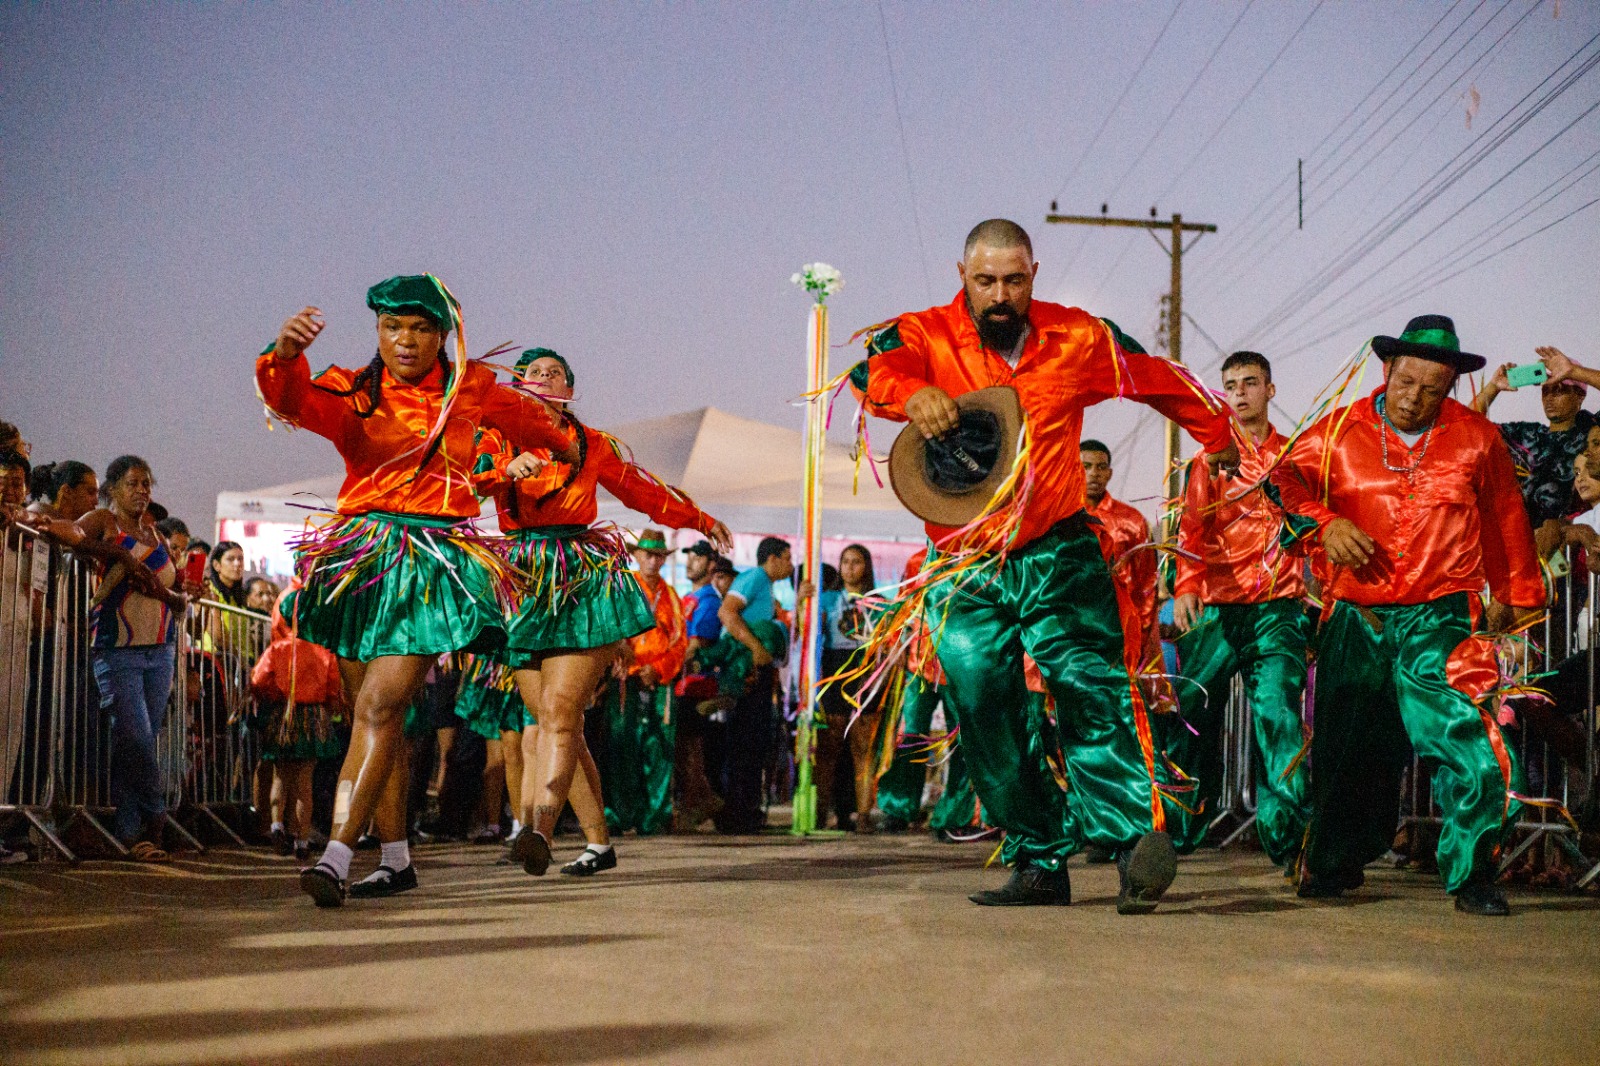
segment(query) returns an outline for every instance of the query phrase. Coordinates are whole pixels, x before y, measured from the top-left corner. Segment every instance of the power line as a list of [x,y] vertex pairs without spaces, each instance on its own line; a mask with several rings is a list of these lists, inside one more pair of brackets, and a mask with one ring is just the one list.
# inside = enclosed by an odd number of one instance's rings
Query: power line
[[[1243,344],[1280,325],[1328,285],[1358,264],[1382,243],[1428,207],[1599,63],[1600,52],[1583,60],[1577,68],[1523,111],[1523,106],[1600,38],[1597,33],[1476,138],[1428,177],[1424,183],[1360,235],[1336,257],[1279,302],[1246,332]],[[1507,128],[1494,132],[1504,123]]]
[[877,8],[885,51],[892,94],[913,216],[921,257],[928,300],[930,304],[935,303],[934,290],[919,208],[899,94],[882,1],[878,0]]
[[1213,130],[1202,145],[1179,171],[1170,184],[1157,195],[1156,200],[1162,200],[1174,189],[1193,165],[1198,161],[1251,97],[1324,4],[1326,0],[1318,0],[1314,7],[1225,117]]

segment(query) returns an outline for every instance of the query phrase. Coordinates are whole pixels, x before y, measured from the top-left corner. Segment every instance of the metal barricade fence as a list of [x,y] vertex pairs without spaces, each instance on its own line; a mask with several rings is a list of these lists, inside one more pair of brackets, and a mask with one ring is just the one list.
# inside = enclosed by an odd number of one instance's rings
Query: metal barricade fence
[[[0,818],[24,818],[43,844],[70,861],[78,859],[73,833],[83,831],[91,842],[119,854],[127,854],[104,820],[113,804],[113,722],[95,679],[91,613],[98,578],[94,566],[24,529],[7,524],[0,545]],[[225,814],[238,821],[246,810],[267,797],[255,787],[261,752],[249,682],[251,671],[270,638],[270,618],[260,613],[202,599],[177,628],[174,682],[157,748],[169,808],[168,828],[198,850],[204,848],[183,820],[200,821],[237,843],[244,843]]]
[[[1600,577],[1589,573],[1567,550],[1568,573],[1554,582],[1548,614],[1521,645],[1519,664],[1524,685],[1537,691],[1564,659],[1573,658],[1585,679],[1576,718],[1584,738],[1582,749],[1565,760],[1524,721],[1513,731],[1525,795],[1555,803],[1525,805],[1500,865],[1502,873],[1535,846],[1558,847],[1570,858],[1577,872],[1576,887],[1583,888],[1600,880],[1600,862],[1580,851],[1580,831],[1569,820],[1574,804],[1597,779],[1597,696],[1596,656],[1600,654]],[[1216,810],[1209,827],[1215,832],[1236,821],[1218,846],[1228,847],[1253,826],[1256,812],[1252,721],[1241,678],[1234,677],[1222,722],[1222,782]],[[1403,779],[1399,829],[1440,825],[1442,820],[1431,793],[1429,767],[1414,757]],[[1307,688],[1305,719],[1309,720],[1315,669]],[[1583,777],[1577,791],[1572,785],[1574,772]],[[1519,717],[1501,710],[1502,722]],[[1510,710],[1526,704],[1514,699]]]

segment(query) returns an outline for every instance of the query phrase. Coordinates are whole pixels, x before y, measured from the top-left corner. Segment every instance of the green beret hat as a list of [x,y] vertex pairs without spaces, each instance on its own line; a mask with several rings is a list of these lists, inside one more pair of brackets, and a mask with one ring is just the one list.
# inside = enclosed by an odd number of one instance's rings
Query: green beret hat
[[563,357],[553,350],[547,348],[537,347],[524,350],[515,365],[516,372],[520,374],[534,362],[542,358],[554,359],[564,368],[568,388],[575,386],[575,375],[570,365]]
[[372,286],[367,292],[367,306],[378,315],[400,315],[413,314],[427,317],[445,333],[453,330],[459,317],[459,303],[438,279],[430,274],[392,277]]

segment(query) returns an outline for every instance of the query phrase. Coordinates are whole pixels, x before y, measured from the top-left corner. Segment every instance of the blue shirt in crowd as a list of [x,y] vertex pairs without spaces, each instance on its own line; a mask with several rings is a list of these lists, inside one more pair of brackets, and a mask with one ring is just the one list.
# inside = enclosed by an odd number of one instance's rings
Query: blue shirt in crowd
[[736,576],[729,590],[728,596],[736,596],[745,602],[740,613],[747,624],[774,620],[775,614],[772,582],[763,567],[757,566],[745,570]]
[[721,637],[722,627],[718,614],[722,598],[712,583],[707,584],[686,594],[685,599],[692,601],[687,626],[687,637],[698,638],[707,642],[714,642]]

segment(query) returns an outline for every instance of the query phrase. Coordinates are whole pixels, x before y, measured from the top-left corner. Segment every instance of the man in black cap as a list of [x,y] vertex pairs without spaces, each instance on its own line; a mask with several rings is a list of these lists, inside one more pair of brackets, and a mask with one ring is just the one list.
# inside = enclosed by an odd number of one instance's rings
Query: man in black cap
[[[1461,351],[1451,319],[1431,314],[1413,319],[1399,338],[1375,337],[1371,345],[1384,364],[1384,383],[1371,396],[1330,413],[1303,434],[1273,475],[1301,547],[1320,544],[1326,559],[1318,561],[1324,601],[1314,702],[1312,813],[1299,870],[1301,897],[1332,897],[1363,884],[1362,867],[1386,852],[1397,822],[1400,775],[1411,751],[1436,766],[1431,784],[1444,821],[1438,852],[1439,872],[1459,911],[1486,916],[1510,913],[1494,883],[1499,848],[1519,806],[1513,799],[1514,757],[1494,717],[1499,672],[1490,636],[1515,609],[1526,618],[1544,605],[1545,589],[1508,449],[1490,421],[1449,397],[1459,374],[1480,369],[1486,360]],[[1486,583],[1495,600],[1486,619],[1478,595]]]

